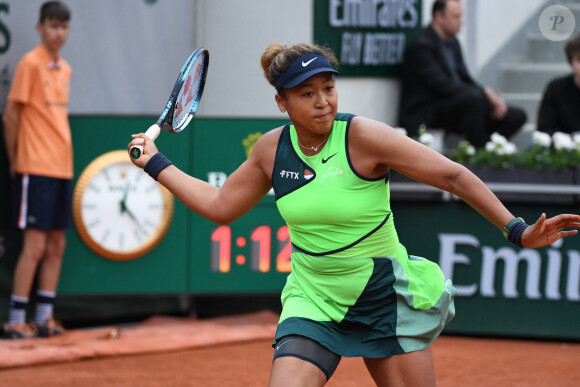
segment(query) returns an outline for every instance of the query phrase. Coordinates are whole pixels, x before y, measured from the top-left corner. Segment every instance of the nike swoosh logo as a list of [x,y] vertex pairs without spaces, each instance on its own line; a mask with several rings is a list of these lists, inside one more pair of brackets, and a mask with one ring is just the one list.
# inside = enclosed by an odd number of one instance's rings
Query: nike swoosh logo
[[316,57],[306,62],[302,61],[302,65],[303,67],[307,67],[310,63],[316,59],[318,58]]
[[293,339],[289,339],[279,344],[276,348],[277,351],[281,346],[282,346],[292,340]]
[[328,160],[335,156],[338,152],[334,154],[325,159],[324,160],[324,156],[322,159],[322,163],[324,163],[328,162]]

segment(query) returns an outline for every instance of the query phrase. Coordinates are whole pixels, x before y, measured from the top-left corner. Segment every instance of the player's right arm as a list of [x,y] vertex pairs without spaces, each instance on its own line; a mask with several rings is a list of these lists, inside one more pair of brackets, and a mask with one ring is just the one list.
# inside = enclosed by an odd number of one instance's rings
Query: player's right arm
[[[271,188],[271,175],[273,168],[277,142],[281,131],[277,129],[267,133],[258,140],[247,160],[238,167],[228,178],[221,188],[191,176],[172,165],[162,170],[158,176],[158,181],[170,191],[179,200],[194,212],[214,222],[221,224],[228,224],[240,217],[256,205],[268,192]],[[157,151],[153,141],[138,134],[129,146],[138,145],[141,138],[145,140],[143,157],[137,160],[132,160],[136,165],[143,167],[145,162]],[[229,157],[225,153],[222,157]]]
[[4,132],[6,148],[10,170],[10,174],[14,175],[14,162],[16,150],[19,120],[19,115],[22,104],[21,103],[9,100],[6,105],[2,118],[4,126]]

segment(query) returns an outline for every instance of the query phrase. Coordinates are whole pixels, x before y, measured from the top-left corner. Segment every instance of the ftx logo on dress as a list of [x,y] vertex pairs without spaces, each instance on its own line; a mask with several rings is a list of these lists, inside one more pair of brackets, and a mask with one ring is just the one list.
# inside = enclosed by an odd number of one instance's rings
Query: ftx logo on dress
[[283,178],[292,179],[299,179],[299,172],[295,172],[282,170],[279,175]]

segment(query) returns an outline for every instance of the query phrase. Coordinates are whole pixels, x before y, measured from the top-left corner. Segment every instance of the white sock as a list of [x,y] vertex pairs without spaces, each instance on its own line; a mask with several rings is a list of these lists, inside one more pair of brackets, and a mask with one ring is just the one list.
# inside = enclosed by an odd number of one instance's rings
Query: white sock
[[53,315],[53,306],[56,293],[51,291],[37,290],[37,300],[35,312],[35,316],[34,321],[37,326],[45,324],[47,320],[51,319]]
[[11,295],[10,303],[9,318],[9,325],[25,323],[26,321],[26,308],[29,301],[29,297],[22,297],[14,295]]

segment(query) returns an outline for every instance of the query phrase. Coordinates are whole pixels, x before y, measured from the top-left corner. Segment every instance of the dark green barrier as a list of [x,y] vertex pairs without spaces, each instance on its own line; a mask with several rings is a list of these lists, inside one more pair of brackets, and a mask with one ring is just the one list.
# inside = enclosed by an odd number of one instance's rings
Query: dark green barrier
[[[446,274],[452,278],[459,293],[456,299],[457,316],[448,327],[447,332],[474,334],[486,334],[527,337],[580,338],[577,321],[580,317],[580,236],[572,237],[555,246],[539,249],[521,249],[506,241],[498,230],[463,202],[434,202],[422,203],[394,202],[393,208],[401,242],[406,245],[410,253],[426,257],[438,262]],[[524,205],[510,204],[508,209],[532,223],[544,211],[550,216],[566,212],[573,212],[578,209],[570,206]]]

